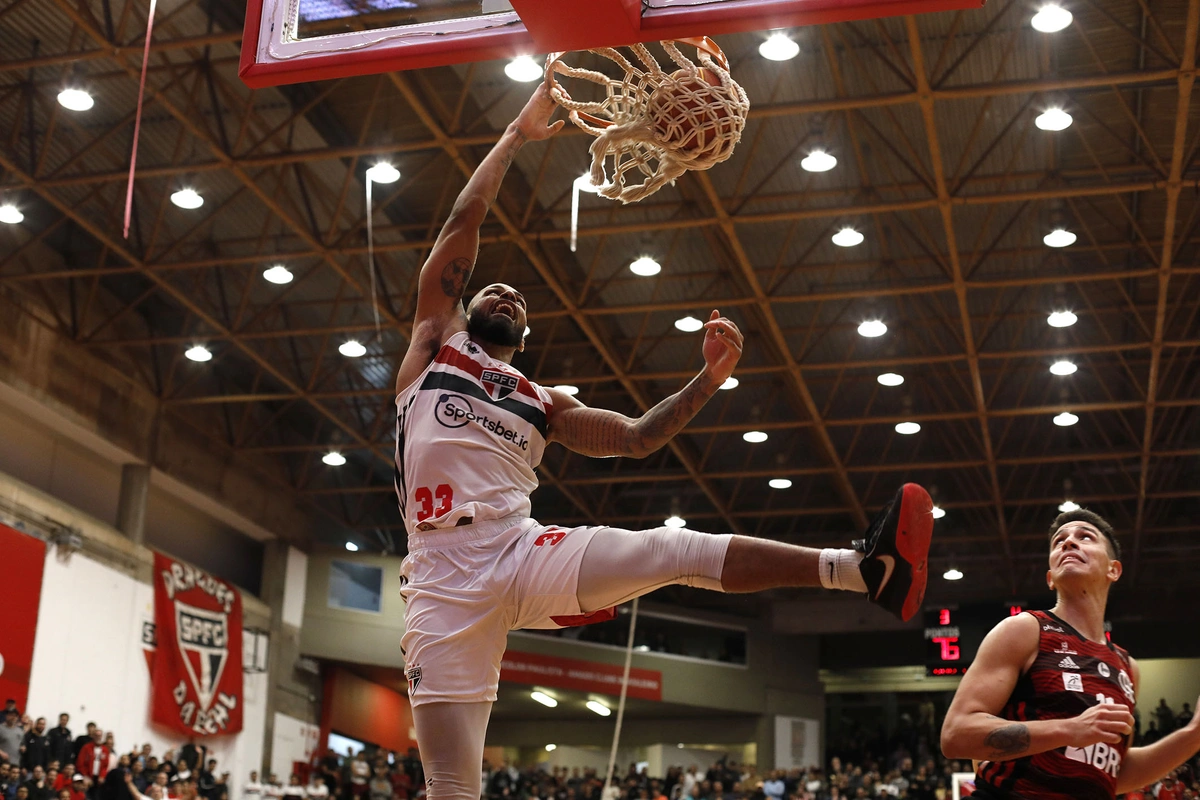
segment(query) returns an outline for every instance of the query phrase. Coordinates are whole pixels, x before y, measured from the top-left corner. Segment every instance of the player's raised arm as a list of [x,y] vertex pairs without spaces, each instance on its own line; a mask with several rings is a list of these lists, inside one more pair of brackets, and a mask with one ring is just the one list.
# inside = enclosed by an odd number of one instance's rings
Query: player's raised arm
[[[1200,713],[1196,713],[1188,724],[1165,736],[1153,744],[1142,747],[1131,747],[1126,753],[1121,763],[1116,789],[1118,795],[1156,783],[1173,770],[1185,763],[1200,750]],[[1135,691],[1140,683],[1140,672],[1135,661],[1131,661],[1131,670]],[[1200,709],[1200,698],[1197,702]]]
[[1053,720],[1013,721],[1000,716],[1022,673],[1030,667],[1038,649],[1039,623],[1032,615],[1024,614],[1003,620],[985,638],[974,661],[959,686],[942,726],[941,744],[944,755],[951,759],[971,759],[979,761],[1003,761],[1029,756],[1067,746],[1086,747],[1099,742],[1117,744],[1132,730],[1133,719],[1126,706],[1115,704],[1098,704],[1077,717]]
[[549,120],[557,107],[544,84],[540,84],[523,109],[475,171],[458,197],[419,275],[416,308],[410,344],[397,375],[396,388],[398,392],[410,384],[430,362],[445,339],[454,333],[466,329],[466,318],[462,300],[474,269],[479,243],[479,230],[497,196],[502,180],[520,148],[525,142],[547,139],[562,128],[564,120],[550,125]]
[[685,427],[732,373],[742,353],[743,336],[735,324],[714,310],[705,326],[704,352],[705,368],[680,391],[659,403],[636,420],[610,410],[589,408],[568,395],[553,389],[548,389],[554,401],[554,409],[549,422],[549,440],[559,442],[572,451],[594,457],[627,456],[641,459],[659,449]]

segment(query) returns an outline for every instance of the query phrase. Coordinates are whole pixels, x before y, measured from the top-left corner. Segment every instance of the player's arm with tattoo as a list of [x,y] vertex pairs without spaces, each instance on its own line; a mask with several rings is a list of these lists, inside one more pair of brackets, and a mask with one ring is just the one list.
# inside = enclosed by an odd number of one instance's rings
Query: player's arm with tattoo
[[999,716],[1021,676],[1032,664],[1037,652],[1041,625],[1032,615],[1022,614],[1005,620],[995,627],[984,640],[973,663],[961,682],[943,723],[941,735],[942,751],[947,758],[986,761],[1002,761],[1033,755],[1067,746],[1086,747],[1097,742],[1118,743],[1129,733],[1133,720],[1125,706],[1098,704],[1077,717],[1053,720],[1012,721]]
[[742,352],[743,338],[737,326],[714,310],[705,326],[704,354],[706,367],[680,391],[660,402],[636,419],[609,410],[589,408],[577,400],[556,390],[548,390],[555,402],[549,425],[549,438],[580,454],[596,457],[624,456],[642,458],[658,450],[686,426],[732,373]]
[[445,339],[452,334],[466,329],[466,317],[462,301],[474,269],[479,245],[479,231],[497,197],[501,183],[520,149],[526,142],[547,139],[562,128],[563,120],[550,125],[549,120],[557,107],[543,84],[539,86],[519,115],[506,129],[500,139],[476,169],[458,196],[418,277],[418,287],[411,342],[397,377],[397,392],[409,384],[430,362]]

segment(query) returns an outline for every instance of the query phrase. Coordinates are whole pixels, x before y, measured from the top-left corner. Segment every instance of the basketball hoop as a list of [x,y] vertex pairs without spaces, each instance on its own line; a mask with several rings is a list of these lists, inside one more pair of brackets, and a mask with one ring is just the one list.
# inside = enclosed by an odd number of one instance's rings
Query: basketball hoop
[[[590,181],[600,195],[626,203],[640,201],[689,170],[705,170],[730,158],[745,126],[749,102],[743,89],[730,76],[726,56],[711,39],[704,37],[659,43],[679,69],[667,74],[644,44],[628,45],[645,69],[637,67],[614,47],[588,51],[612,60],[626,73],[620,81],[596,71],[573,67],[561,61],[566,52],[549,53],[545,73],[553,100],[568,111],[571,122],[593,136]],[[605,88],[605,99],[598,102],[575,101],[558,81],[557,74],[592,82]],[[697,47],[699,66],[684,56],[677,47],[681,43]],[[606,178],[606,162],[612,157],[612,178]]]

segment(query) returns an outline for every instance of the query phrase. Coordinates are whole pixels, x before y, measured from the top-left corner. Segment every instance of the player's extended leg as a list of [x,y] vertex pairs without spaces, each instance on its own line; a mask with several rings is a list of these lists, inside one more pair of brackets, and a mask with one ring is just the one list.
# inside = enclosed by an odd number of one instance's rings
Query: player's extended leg
[[865,539],[851,549],[813,549],[749,537],[705,534],[663,528],[638,532],[605,529],[594,535],[581,560],[577,595],[582,611],[589,612],[615,605],[660,587],[676,583],[728,592],[751,592],[780,587],[822,587],[867,593],[870,599],[907,621],[921,608],[927,576],[926,562],[932,528],[932,502],[925,490],[914,484],[906,484],[870,525]]
[[427,800],[480,800],[482,777],[481,768],[486,730],[492,706],[492,702],[455,703],[435,702],[414,706],[412,710],[426,782]]

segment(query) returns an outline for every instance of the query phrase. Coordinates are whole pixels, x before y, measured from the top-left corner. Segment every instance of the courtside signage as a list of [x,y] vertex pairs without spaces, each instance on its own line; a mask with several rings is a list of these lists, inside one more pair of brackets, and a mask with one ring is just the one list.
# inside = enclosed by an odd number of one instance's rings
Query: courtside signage
[[[530,684],[604,694],[616,696],[620,694],[624,666],[535,654],[509,651],[504,654],[501,666],[500,680],[520,684]],[[657,701],[662,701],[662,676],[660,671],[635,668],[631,668],[628,697]]]
[[239,592],[229,584],[189,565],[156,552],[154,573],[156,648],[152,656],[152,721],[189,736],[204,736],[234,733],[242,730],[243,683],[242,642],[242,604]]

